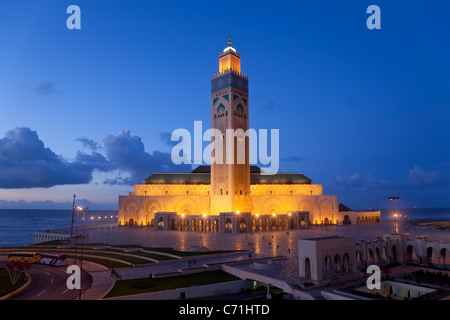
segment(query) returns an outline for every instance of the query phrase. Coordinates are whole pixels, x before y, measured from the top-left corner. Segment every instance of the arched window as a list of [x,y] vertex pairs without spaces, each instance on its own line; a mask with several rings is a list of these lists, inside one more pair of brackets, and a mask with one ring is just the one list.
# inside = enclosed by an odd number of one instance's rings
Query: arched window
[[223,191],[224,190],[220,189],[220,195],[223,195]]
[[165,194],[167,197],[168,194],[168,190],[165,190]]
[[240,195],[242,195],[242,189],[240,189]]
[[293,194],[293,190],[290,190],[290,194],[292,197]]
[[271,196],[273,195],[273,191],[271,189],[269,192],[270,197]]
[[186,193],[187,196],[189,196],[189,190],[187,190]]

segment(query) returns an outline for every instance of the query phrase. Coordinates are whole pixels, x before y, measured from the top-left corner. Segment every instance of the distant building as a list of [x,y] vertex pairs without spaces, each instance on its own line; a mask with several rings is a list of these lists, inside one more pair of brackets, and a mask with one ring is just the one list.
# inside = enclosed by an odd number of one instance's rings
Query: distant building
[[[223,165],[213,162],[211,166],[201,166],[190,173],[156,173],[147,178],[143,184],[135,185],[134,191],[125,196],[119,196],[119,225],[136,226],[153,226],[157,229],[221,232],[250,232],[307,228],[311,224],[340,224],[344,222],[344,218],[353,223],[366,223],[379,221],[380,211],[362,215],[371,217],[361,221],[357,212],[346,212],[344,216],[338,209],[338,195],[323,195],[322,185],[312,183],[312,180],[300,173],[279,173],[265,176],[257,166],[250,166],[248,137],[244,137],[245,141],[245,163],[226,164],[227,150],[223,150]],[[219,56],[219,73],[213,76],[211,82],[211,128],[222,131],[225,146],[227,138],[226,129],[242,129],[245,133],[249,128],[248,77],[241,73],[240,56],[228,40],[228,45]]]

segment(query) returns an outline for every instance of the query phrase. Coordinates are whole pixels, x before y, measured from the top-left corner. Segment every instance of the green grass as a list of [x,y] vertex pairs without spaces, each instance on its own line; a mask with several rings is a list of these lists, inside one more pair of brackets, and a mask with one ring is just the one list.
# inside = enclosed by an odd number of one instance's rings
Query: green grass
[[[170,254],[180,257],[187,257],[236,252],[242,252],[247,250],[219,250],[199,252],[182,251],[176,250],[170,247],[155,248],[147,247],[143,247],[139,245],[112,245],[110,249],[100,250],[103,251],[109,251],[102,253],[98,252],[91,248],[97,246],[108,246],[107,244],[99,243],[84,243],[84,250],[85,254],[90,254],[102,257],[119,259],[136,265],[143,264],[152,263],[151,261],[139,258],[140,257],[145,257],[157,260],[164,260],[177,259],[175,258],[154,253],[142,252],[124,252],[123,249],[139,248],[145,250]],[[73,254],[74,247],[73,249],[56,248],[56,246],[58,241],[52,241],[54,247],[49,247],[41,246],[44,244],[39,244],[31,246],[22,247],[8,248],[12,251],[42,251],[40,252],[53,251],[64,252],[68,254]],[[81,253],[81,243],[79,243],[78,252]],[[131,257],[122,254],[129,254],[137,257]]]
[[[129,267],[129,265],[127,264],[105,258],[96,258],[83,256],[83,261],[87,261],[99,264],[104,266],[108,268],[116,268]],[[68,258],[70,258],[74,259],[76,255],[67,255]],[[82,255],[78,255],[77,258],[80,259]]]
[[24,274],[20,275],[19,279],[18,280],[14,286],[12,285],[9,277],[8,270],[4,269],[0,269],[0,296],[2,296],[14,291],[15,290],[19,288],[23,285],[28,281],[28,279]]
[[106,249],[108,250],[103,250],[105,251],[117,253],[121,253],[130,254],[143,257],[150,258],[157,260],[170,260],[177,259],[172,257],[161,255],[151,253],[143,252],[124,252],[123,249]]
[[240,279],[221,270],[173,277],[153,279],[154,278],[143,278],[117,281],[112,290],[107,294],[106,298],[129,295],[152,292],[160,291],[193,286],[205,285],[210,284],[238,280]]
[[168,248],[157,248],[143,247],[144,250],[146,250],[165,253],[171,254],[182,257],[185,256],[192,256],[207,255],[214,254],[227,253],[244,251],[246,250],[224,250],[204,251],[200,252],[180,251],[176,250],[172,248],[166,247]]
[[[103,257],[116,259],[124,261],[129,263],[136,264],[145,264],[154,263],[154,262],[147,260],[141,259],[137,257],[132,257],[124,255],[122,255],[118,253],[106,253],[94,251],[85,251],[84,254],[94,255],[99,257]],[[82,252],[78,251],[78,256],[80,256]],[[129,253],[132,254],[134,253]]]

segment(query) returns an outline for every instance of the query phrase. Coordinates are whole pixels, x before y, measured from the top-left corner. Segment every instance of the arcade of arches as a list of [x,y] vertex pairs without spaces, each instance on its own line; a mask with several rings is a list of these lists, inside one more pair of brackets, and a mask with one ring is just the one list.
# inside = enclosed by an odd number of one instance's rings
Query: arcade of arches
[[448,269],[448,255],[450,251],[450,244],[448,243],[427,241],[426,237],[420,236],[414,239],[409,237],[409,234],[394,233],[390,234],[384,234],[375,241],[362,241],[357,244],[355,239],[351,237],[342,237],[336,236],[305,239],[298,240],[299,264],[299,273],[301,277],[308,279],[316,283],[350,273],[365,271],[369,265],[376,265],[380,266],[389,265],[413,265],[429,267],[438,267],[442,269]]
[[[284,230],[306,227],[313,224],[347,224],[374,223],[380,221],[380,212],[339,212],[337,196],[327,195],[322,195],[321,185],[287,185],[279,186],[273,185],[251,185],[251,218],[243,224],[239,223],[238,230],[249,232]],[[221,227],[220,215],[210,215],[210,185],[206,184],[195,185],[175,184],[159,184],[135,185],[135,191],[126,196],[119,196],[119,225],[124,226],[155,227],[161,229],[155,217],[156,213],[176,214],[163,229],[170,230],[197,231],[221,231],[226,232],[230,230],[230,225]],[[288,214],[293,212],[310,212],[297,225],[293,225],[292,220]]]

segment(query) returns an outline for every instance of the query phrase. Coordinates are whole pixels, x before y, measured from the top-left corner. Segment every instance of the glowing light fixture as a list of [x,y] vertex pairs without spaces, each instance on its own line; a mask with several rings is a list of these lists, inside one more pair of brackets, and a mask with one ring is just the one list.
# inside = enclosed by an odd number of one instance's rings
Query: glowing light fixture
[[228,46],[222,51],[225,52],[231,50],[234,52],[236,52],[236,48],[235,50],[232,46]]

